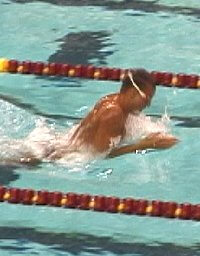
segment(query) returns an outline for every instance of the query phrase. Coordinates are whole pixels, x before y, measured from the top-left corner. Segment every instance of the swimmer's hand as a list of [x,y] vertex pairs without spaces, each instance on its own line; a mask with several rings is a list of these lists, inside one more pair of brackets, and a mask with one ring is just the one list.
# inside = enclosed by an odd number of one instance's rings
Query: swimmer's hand
[[139,150],[154,149],[166,149],[171,147],[175,145],[179,140],[175,137],[173,135],[160,133],[153,133],[151,134],[140,141],[138,143],[120,147],[118,148],[112,149],[108,156],[106,157],[110,158],[117,157],[117,156],[129,153],[135,153]]
[[141,140],[140,143],[141,147],[145,147],[143,149],[153,148],[154,149],[166,149],[171,147],[178,143],[179,141],[175,136],[168,134],[161,133],[157,132],[159,133],[153,133]]

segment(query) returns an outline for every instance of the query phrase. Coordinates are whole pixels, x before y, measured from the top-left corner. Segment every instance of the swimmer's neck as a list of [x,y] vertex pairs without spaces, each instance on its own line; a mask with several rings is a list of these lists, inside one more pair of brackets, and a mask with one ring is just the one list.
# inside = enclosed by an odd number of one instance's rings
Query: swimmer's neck
[[120,107],[126,116],[128,116],[130,114],[135,115],[139,115],[142,109],[138,106],[135,103],[131,96],[127,93],[120,93],[122,92],[118,93],[117,97],[117,101]]

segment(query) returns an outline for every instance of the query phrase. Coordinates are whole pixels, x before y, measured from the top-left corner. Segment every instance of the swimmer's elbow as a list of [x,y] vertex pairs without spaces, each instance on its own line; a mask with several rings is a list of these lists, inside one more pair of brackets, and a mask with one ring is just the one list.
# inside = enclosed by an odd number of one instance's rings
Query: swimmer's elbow
[[137,145],[133,144],[131,145],[124,146],[114,149],[113,148],[109,154],[108,154],[107,158],[112,158],[120,156],[125,154],[132,153],[136,153],[136,152],[139,148],[138,149]]

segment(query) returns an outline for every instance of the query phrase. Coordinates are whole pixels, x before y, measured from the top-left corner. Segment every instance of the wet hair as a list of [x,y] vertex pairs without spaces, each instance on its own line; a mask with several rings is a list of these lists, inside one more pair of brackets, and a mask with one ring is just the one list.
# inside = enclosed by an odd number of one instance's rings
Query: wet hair
[[[129,88],[129,87],[133,87],[133,81],[138,86],[141,91],[143,91],[143,89],[150,85],[151,86],[155,89],[155,82],[153,78],[150,74],[149,72],[148,72],[144,69],[131,69],[126,71],[122,80],[122,86],[120,92],[122,92]],[[131,77],[130,75],[131,73]],[[132,76],[132,80],[131,78]]]

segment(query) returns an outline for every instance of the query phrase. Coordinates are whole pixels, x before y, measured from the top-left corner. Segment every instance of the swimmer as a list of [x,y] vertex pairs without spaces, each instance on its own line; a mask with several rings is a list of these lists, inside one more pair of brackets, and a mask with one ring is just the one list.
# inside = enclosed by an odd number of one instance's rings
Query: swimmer
[[[100,99],[94,107],[84,119],[80,123],[70,139],[71,143],[74,144],[74,150],[78,150],[81,144],[87,145],[96,154],[100,154],[106,152],[106,157],[109,158],[118,156],[129,153],[134,153],[139,150],[152,149],[166,149],[171,147],[178,142],[177,138],[169,134],[157,132],[150,134],[136,143],[124,146],[119,146],[123,141],[126,136],[126,123],[127,119],[130,114],[137,115],[146,107],[150,105],[151,101],[156,89],[154,82],[150,74],[145,69],[137,69],[133,70],[130,70],[126,72],[122,81],[120,92],[108,95]],[[52,159],[58,159],[64,157],[64,155],[69,150],[67,149],[58,150],[49,156]],[[112,144],[115,138],[116,143]]]
[[54,142],[45,146],[46,148],[42,154],[36,155],[33,150],[28,150],[26,154],[19,159],[19,163],[24,164],[36,164],[44,160],[52,161],[56,161],[63,158],[69,153],[87,150],[92,152],[95,155],[104,155],[104,157],[109,158],[117,157],[124,154],[131,153],[135,153],[139,150],[154,149],[166,149],[172,147],[178,142],[177,138],[170,134],[159,132],[152,133],[142,138],[138,141],[134,143],[126,145],[123,143],[126,136],[126,123],[129,115],[137,115],[144,109],[151,104],[151,101],[155,93],[156,87],[151,75],[145,69],[131,69],[126,72],[122,80],[122,85],[119,92],[105,96],[98,101],[94,107],[80,123],[74,128],[70,136],[60,135],[53,139]]

